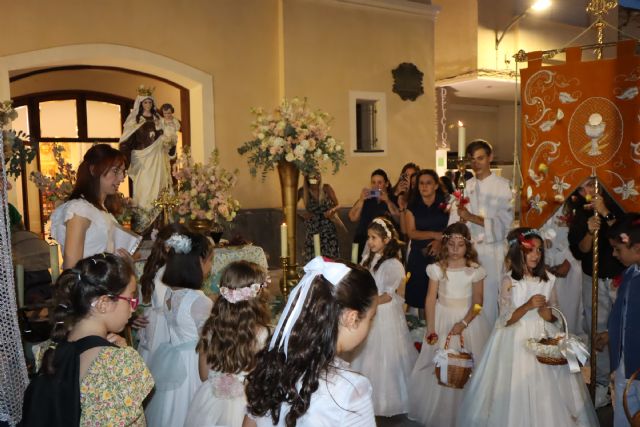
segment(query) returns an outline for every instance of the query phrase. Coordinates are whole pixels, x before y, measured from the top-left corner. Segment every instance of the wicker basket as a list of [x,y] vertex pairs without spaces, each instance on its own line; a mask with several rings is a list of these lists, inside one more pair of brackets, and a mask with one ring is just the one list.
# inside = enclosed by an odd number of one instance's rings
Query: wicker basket
[[[470,353],[460,352],[457,354],[448,354],[447,382],[445,383],[441,381],[441,369],[437,365],[435,369],[435,374],[438,380],[439,385],[462,390],[470,377],[473,368],[468,366],[470,361],[473,362],[473,358]],[[450,333],[447,337],[444,348],[446,350],[448,349],[452,335]],[[462,335],[459,335],[460,343],[460,348],[464,350],[464,340]]]
[[[562,357],[552,357],[544,355],[538,355],[537,353],[536,357],[539,362],[543,364],[550,365],[566,365],[568,362],[566,358]],[[537,341],[538,345],[553,346],[558,346],[558,345],[562,338],[545,337]],[[554,307],[550,307],[552,311],[556,311],[560,316],[563,321],[565,332],[564,338],[567,338],[569,335],[568,328],[568,324],[565,316],[561,311]]]
[[640,369],[635,371],[628,380],[622,396],[623,406],[626,416],[631,426],[632,427],[640,427],[640,411],[636,412],[635,414],[631,414],[628,405],[628,395],[631,385],[636,378],[640,373]]

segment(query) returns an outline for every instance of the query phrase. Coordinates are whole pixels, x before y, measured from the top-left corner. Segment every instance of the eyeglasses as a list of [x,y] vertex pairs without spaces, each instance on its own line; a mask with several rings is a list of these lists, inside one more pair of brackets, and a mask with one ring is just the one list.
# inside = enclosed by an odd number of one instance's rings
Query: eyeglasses
[[119,295],[109,295],[110,298],[128,301],[130,305],[132,310],[136,310],[140,303],[139,298],[134,298],[126,297]]

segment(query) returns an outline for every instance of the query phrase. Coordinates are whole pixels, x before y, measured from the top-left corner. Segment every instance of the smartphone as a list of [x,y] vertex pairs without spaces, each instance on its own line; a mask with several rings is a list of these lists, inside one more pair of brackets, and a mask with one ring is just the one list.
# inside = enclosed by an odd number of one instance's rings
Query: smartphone
[[377,189],[371,189],[369,192],[369,198],[379,198],[381,194],[381,190]]

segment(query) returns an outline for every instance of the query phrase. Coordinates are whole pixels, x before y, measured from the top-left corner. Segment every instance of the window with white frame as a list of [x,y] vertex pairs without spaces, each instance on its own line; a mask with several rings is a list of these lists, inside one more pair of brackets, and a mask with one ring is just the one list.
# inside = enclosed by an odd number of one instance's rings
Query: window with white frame
[[378,155],[382,154],[386,151],[387,147],[386,106],[386,98],[384,92],[371,92],[349,91],[349,98],[351,152],[356,155]]

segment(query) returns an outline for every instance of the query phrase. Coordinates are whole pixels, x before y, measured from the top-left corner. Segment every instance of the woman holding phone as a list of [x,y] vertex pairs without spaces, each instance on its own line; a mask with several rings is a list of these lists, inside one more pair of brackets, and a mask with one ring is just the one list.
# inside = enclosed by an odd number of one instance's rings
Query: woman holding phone
[[381,169],[377,169],[372,172],[370,180],[370,187],[362,189],[360,196],[349,212],[349,218],[353,223],[358,222],[353,242],[358,244],[358,261],[360,260],[367,238],[367,230],[369,225],[374,218],[381,216],[386,216],[396,221],[399,217],[400,213],[395,203],[389,197],[392,190],[388,177],[385,171]]

